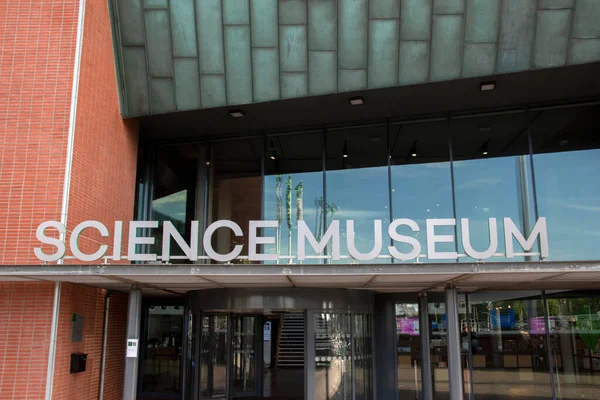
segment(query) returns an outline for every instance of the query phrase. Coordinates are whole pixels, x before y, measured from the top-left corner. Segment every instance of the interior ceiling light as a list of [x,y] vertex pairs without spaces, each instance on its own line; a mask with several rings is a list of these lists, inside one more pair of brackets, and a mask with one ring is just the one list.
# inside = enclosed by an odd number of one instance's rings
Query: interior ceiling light
[[364,103],[364,99],[361,97],[355,97],[347,99],[352,106],[357,106],[365,104]]
[[415,141],[412,146],[409,152],[412,157],[416,157],[417,156],[416,141]]
[[480,90],[483,91],[491,91],[495,89],[496,85],[495,81],[490,81],[488,82],[482,82],[480,85]]
[[484,155],[488,155],[488,148],[489,138],[482,146],[481,150],[481,154]]
[[233,110],[229,112],[230,115],[235,118],[241,118],[245,116],[244,112],[240,110]]
[[342,154],[343,158],[347,158],[348,156],[347,141],[345,141],[344,144],[343,150]]
[[274,150],[272,150],[270,158],[273,160],[277,159],[276,158],[276,151]]

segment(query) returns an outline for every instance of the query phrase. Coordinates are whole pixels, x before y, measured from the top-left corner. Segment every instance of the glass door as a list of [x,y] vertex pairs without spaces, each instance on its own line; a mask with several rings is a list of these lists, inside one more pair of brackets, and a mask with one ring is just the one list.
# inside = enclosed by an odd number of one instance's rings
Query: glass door
[[226,398],[227,394],[227,364],[228,354],[227,350],[228,338],[228,327],[229,323],[227,314],[203,315],[202,318],[200,343],[201,349],[200,353],[199,384],[199,395],[200,399],[209,399]]
[[232,335],[231,340],[232,347],[231,360],[231,388],[232,398],[255,396],[260,394],[261,369],[262,363],[259,339],[262,341],[262,337],[257,333],[262,332],[262,326],[257,316],[238,315],[233,314],[231,318]]

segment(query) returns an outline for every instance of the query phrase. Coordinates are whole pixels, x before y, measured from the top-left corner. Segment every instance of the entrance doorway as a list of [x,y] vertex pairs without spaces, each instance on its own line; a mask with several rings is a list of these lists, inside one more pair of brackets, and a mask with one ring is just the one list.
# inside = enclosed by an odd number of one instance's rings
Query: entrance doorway
[[202,316],[199,365],[199,399],[243,399],[300,400],[304,398],[304,313],[282,313],[275,315],[258,315],[227,313],[207,313]]

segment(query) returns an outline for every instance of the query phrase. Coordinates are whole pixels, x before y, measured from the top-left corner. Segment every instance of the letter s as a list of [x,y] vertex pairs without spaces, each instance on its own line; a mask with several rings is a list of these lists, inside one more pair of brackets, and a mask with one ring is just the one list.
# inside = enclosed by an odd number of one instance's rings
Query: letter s
[[57,221],[46,221],[39,225],[36,231],[36,237],[41,243],[55,246],[58,250],[52,254],[46,254],[43,252],[41,247],[34,248],[34,253],[39,260],[46,262],[51,262],[60,260],[65,255],[66,249],[65,243],[59,239],[46,236],[45,231],[46,229],[51,227],[56,229],[62,235],[66,234],[66,230],[63,224]]

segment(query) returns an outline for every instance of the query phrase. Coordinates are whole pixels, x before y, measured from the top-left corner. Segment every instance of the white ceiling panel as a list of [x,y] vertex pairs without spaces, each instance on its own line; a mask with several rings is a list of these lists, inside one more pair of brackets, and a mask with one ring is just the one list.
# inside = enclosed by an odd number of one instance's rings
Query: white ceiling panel
[[467,278],[460,281],[467,285],[477,282],[485,285],[482,286],[492,286],[496,284],[509,283],[523,283],[532,282],[541,279],[550,277],[559,274],[556,272],[518,272],[508,271],[505,273],[485,273],[473,274]]
[[293,285],[288,281],[284,282],[276,283],[229,283],[225,285],[226,287],[237,288],[251,287],[254,288],[286,287],[293,287]]
[[572,272],[560,274],[556,274],[552,277],[544,280],[547,281],[600,281],[600,272],[595,271],[593,272]]
[[374,278],[371,276],[344,275],[330,276],[313,276],[290,276],[295,285],[311,285],[315,284],[324,285],[358,285],[365,284]]
[[384,282],[391,283],[389,282],[408,283],[428,283],[434,284],[440,282],[444,282],[456,278],[462,274],[408,274],[394,275],[385,275],[380,275],[375,278],[372,283]]
[[36,282],[37,280],[29,278],[20,277],[12,276],[0,276],[0,282],[24,282],[22,281],[29,282]]
[[174,283],[186,283],[190,284],[195,283],[209,283],[205,280],[198,276],[190,275],[132,275],[128,276],[124,276],[122,277],[132,281],[144,283],[160,285],[160,286],[169,284]]
[[282,283],[289,283],[289,279],[285,276],[277,275],[262,275],[258,276],[254,275],[250,275],[234,276],[226,275],[218,276],[214,275],[212,276],[207,276],[207,280],[208,279],[217,283],[226,285],[231,284],[257,284],[264,283],[265,285],[269,284]]

